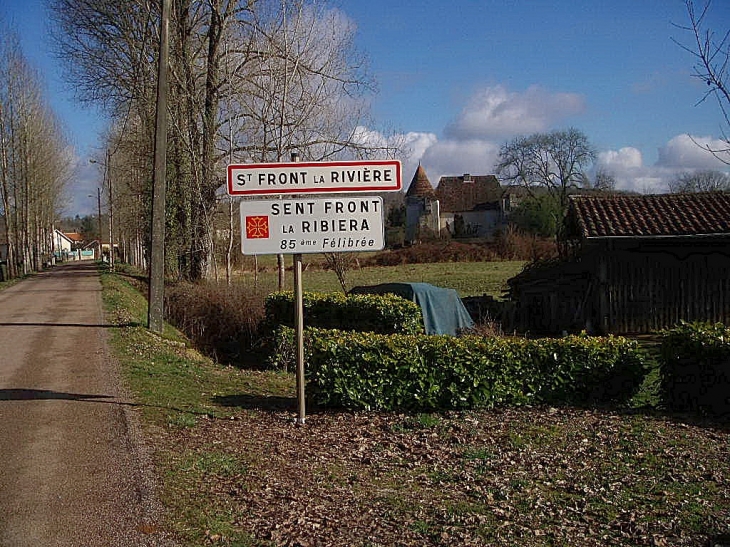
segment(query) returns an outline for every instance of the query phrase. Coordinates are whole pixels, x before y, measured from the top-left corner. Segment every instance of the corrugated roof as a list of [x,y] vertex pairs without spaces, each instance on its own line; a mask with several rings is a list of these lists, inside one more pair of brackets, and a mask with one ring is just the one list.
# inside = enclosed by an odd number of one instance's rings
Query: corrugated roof
[[433,187],[430,182],[423,167],[419,164],[406,193],[406,197],[422,197],[435,198],[435,193]]
[[708,193],[650,195],[570,196],[568,215],[569,230],[583,238],[616,237],[679,236],[730,234],[730,193],[713,192]]

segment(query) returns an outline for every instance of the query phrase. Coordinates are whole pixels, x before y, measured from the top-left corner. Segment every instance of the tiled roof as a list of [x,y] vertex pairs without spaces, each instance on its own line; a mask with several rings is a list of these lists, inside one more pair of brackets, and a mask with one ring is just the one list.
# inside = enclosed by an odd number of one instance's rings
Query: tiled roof
[[570,196],[570,200],[567,219],[569,233],[585,238],[614,237],[677,236],[730,234],[730,193],[713,192],[709,193],[652,195]]
[[62,234],[64,235],[69,239],[75,242],[83,242],[84,240],[83,236],[80,234],[76,232],[66,232]]
[[423,167],[419,164],[406,193],[406,197],[425,197],[434,198],[435,195],[433,187],[430,182]]
[[440,202],[440,209],[444,212],[461,212],[470,211],[485,207],[485,204],[499,201],[502,195],[502,189],[495,175],[465,175],[463,176],[446,176],[441,178],[436,189],[436,196]]

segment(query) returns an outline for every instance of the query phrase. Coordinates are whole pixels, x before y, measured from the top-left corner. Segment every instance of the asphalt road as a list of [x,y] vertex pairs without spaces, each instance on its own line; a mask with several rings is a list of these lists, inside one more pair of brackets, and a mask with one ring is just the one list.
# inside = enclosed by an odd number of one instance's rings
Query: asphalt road
[[159,512],[148,462],[131,404],[121,388],[113,360],[109,358],[106,342],[107,335],[102,312],[100,280],[94,264],[82,262],[55,267],[0,292],[0,546],[16,547],[33,546],[138,546],[171,545],[157,525]]

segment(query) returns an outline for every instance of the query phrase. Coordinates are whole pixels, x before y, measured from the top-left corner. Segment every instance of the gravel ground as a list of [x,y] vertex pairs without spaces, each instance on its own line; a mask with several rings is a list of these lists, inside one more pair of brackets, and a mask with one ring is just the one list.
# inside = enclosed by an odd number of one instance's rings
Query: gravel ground
[[174,541],[158,526],[161,509],[155,498],[155,486],[148,457],[130,401],[120,384],[115,365],[106,348],[106,335],[101,304],[101,287],[95,265],[83,262],[58,267],[30,278],[0,292],[0,469],[0,545],[16,547],[31,546],[170,546]]

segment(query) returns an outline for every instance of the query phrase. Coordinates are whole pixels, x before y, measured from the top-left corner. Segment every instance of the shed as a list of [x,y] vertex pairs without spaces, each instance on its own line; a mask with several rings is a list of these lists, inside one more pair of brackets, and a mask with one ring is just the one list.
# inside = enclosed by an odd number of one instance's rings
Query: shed
[[517,307],[516,326],[519,330],[546,333],[583,330],[600,333],[648,333],[673,326],[682,320],[730,323],[730,193],[713,192],[692,194],[571,196],[565,220],[565,242],[569,252],[566,259],[532,266],[509,281],[511,296]]

